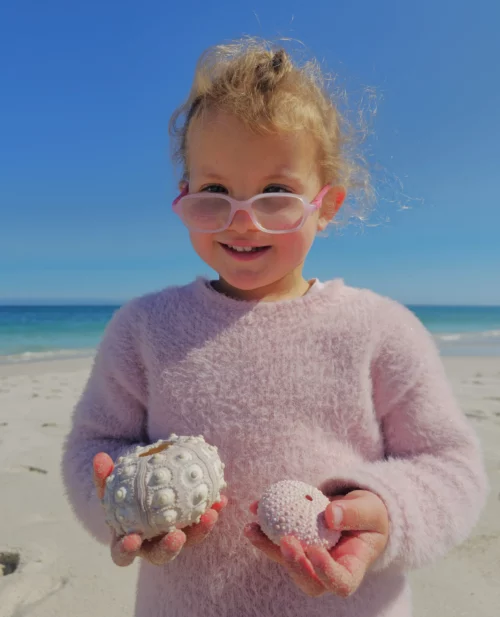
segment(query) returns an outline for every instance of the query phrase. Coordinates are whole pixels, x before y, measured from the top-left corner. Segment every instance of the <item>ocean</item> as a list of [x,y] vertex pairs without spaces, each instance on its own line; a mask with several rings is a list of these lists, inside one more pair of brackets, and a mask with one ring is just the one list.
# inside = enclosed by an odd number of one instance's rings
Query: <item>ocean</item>
[[[0,306],[0,363],[12,363],[60,358],[83,357],[92,355],[108,322],[119,306]],[[409,306],[412,310],[434,336],[442,355],[491,356],[500,356],[500,307],[419,306]]]

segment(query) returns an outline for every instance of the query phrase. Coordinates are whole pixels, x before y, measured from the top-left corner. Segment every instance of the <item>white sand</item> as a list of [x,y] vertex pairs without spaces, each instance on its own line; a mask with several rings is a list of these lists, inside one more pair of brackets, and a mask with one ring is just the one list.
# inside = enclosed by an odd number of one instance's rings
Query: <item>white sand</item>
[[[88,376],[89,359],[0,366],[0,553],[8,551],[21,556],[16,572],[0,577],[0,617],[20,617],[24,616],[119,617],[132,614],[137,565],[122,570],[112,565],[106,548],[91,540],[76,522],[64,497],[59,468],[62,441],[69,428],[71,410]],[[482,439],[492,490],[484,515],[470,540],[432,568],[413,574],[415,617],[492,617],[500,613],[500,358],[446,358],[445,362],[452,382],[464,409]]]

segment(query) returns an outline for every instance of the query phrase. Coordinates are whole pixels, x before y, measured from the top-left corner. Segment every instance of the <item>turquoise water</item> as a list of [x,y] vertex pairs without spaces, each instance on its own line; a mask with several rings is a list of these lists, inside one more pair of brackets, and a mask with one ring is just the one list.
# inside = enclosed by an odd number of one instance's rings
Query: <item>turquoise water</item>
[[49,359],[53,357],[68,357],[90,355],[99,342],[105,327],[118,307],[110,306],[0,306],[0,362],[12,362],[26,360]]
[[[0,306],[0,363],[5,363],[48,359],[56,357],[70,357],[90,355],[98,343],[106,325],[119,306]],[[410,307],[434,336],[443,355],[489,355],[500,356],[500,307],[452,307],[420,306]]]
[[442,355],[500,356],[500,307],[420,306],[410,308],[434,336],[439,347]]

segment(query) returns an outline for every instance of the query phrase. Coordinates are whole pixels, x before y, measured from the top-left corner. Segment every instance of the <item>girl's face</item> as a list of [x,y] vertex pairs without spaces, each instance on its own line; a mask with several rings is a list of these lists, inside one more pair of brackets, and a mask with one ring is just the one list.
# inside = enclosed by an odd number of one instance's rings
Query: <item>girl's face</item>
[[[319,173],[317,143],[306,132],[260,135],[254,133],[234,116],[220,112],[195,119],[189,129],[187,141],[188,152],[189,192],[211,191],[225,193],[238,200],[246,200],[257,194],[268,192],[288,192],[306,196],[311,202],[322,188]],[[200,258],[220,275],[220,289],[244,299],[261,299],[283,295],[292,296],[304,293],[303,265],[318,230],[323,230],[339,208],[342,200],[338,190],[332,189],[323,200],[323,207],[309,216],[301,229],[295,232],[281,235],[265,233],[256,228],[247,213],[241,211],[236,213],[228,229],[217,233],[190,233],[191,242]],[[254,253],[237,253],[231,247],[266,247]]]

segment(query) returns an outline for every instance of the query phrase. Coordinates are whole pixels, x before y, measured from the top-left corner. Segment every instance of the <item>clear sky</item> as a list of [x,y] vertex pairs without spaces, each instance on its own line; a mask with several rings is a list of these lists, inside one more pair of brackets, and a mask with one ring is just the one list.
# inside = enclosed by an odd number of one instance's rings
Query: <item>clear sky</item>
[[398,0],[304,0],[200,1],[137,0],[69,2],[65,0],[21,0],[0,3],[0,300],[122,299],[211,272],[193,253],[184,230],[169,209],[177,183],[169,160],[168,119],[187,94],[197,57],[207,46],[244,35],[297,38],[357,96],[365,84],[377,88],[379,100],[373,147],[377,162],[404,182],[403,192],[412,197],[412,209],[402,210],[383,199],[393,197],[390,187],[380,186],[381,199],[373,220],[390,218],[379,227],[353,228],[318,239],[307,263],[306,274],[324,279],[341,276],[351,285],[366,286],[407,303],[500,304],[500,117],[499,38],[500,4],[497,0],[421,0],[415,3]]

